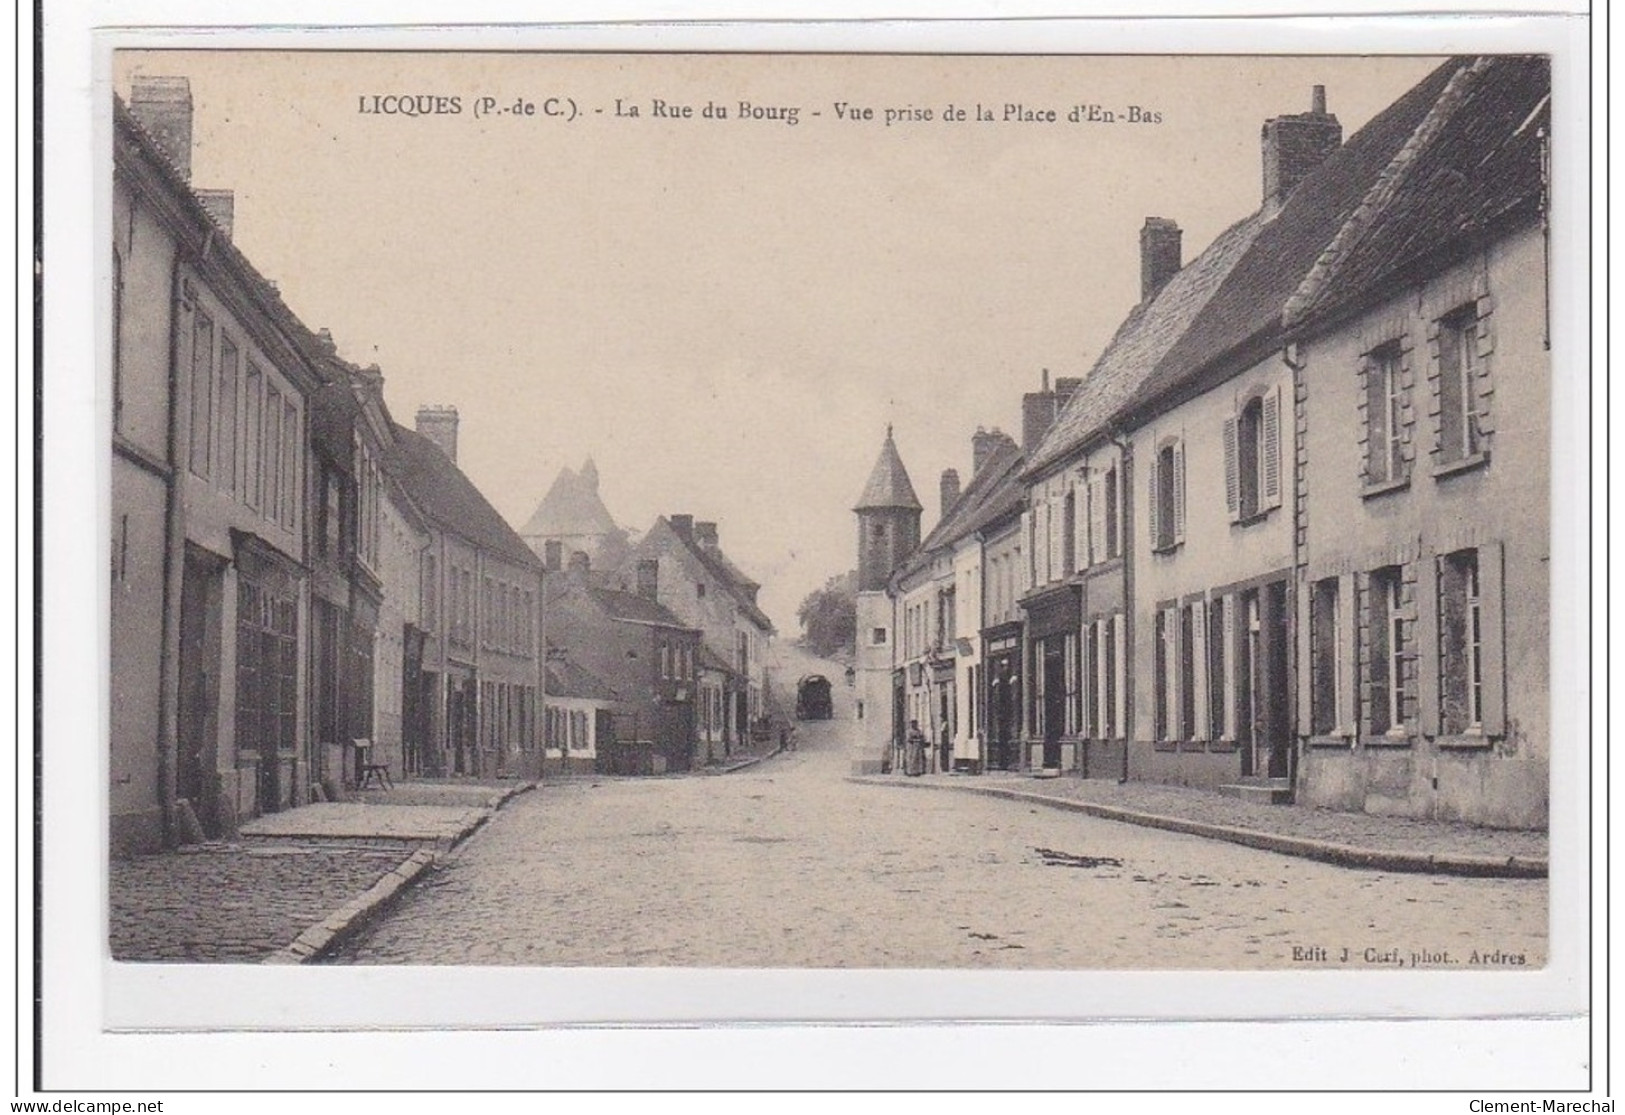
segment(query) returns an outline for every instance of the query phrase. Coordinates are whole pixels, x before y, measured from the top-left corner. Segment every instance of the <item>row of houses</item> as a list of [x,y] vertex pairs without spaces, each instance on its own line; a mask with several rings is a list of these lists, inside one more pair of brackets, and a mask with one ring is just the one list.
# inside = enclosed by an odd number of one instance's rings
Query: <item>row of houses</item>
[[233,246],[231,192],[194,188],[190,180],[192,100],[185,78],[137,77],[128,103],[115,101],[111,339],[110,844],[116,852],[147,851],[188,839],[232,833],[242,819],[301,805],[355,783],[366,765],[388,766],[393,774],[502,776],[538,773],[544,686],[542,563],[458,468],[456,409],[424,407],[413,430],[396,424],[383,400],[381,372],[342,360],[330,336],[300,323],[268,280]]
[[943,473],[940,522],[920,540],[921,505],[889,433],[859,504],[859,770],[892,766],[911,721],[927,736],[938,770],[1018,769],[1182,784],[1350,810],[1534,828],[1547,824],[1550,446],[1547,193],[1551,74],[1544,58],[1452,58],[1346,141],[1318,86],[1308,112],[1269,119],[1262,128],[1262,203],[1187,262],[1176,221],[1149,217],[1141,230],[1141,297],[1086,375],[1045,381],[1022,399],[1022,440],[979,429],[969,483]]
[[682,771],[721,762],[776,741],[785,720],[770,683],[769,650],[776,630],[757,602],[760,585],[740,569],[720,546],[718,524],[685,513],[661,517],[638,538],[616,525],[599,493],[597,468],[590,459],[578,470],[563,469],[520,533],[543,561],[546,572],[547,664],[551,713],[546,736],[546,769],[634,774]]

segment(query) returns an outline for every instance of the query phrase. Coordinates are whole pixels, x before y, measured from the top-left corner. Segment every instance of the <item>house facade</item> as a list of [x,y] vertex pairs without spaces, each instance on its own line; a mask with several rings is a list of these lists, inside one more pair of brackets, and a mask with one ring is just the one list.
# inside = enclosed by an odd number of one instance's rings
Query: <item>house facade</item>
[[698,520],[687,513],[659,517],[634,547],[620,574],[622,584],[643,593],[651,586],[655,599],[685,623],[701,631],[702,640],[713,657],[727,664],[727,672],[707,671],[708,693],[720,684],[723,696],[720,714],[706,713],[707,736],[719,735],[724,756],[751,744],[751,730],[766,718],[769,683],[769,653],[775,627],[756,602],[760,585],[739,569],[720,546],[718,523]]
[[458,414],[450,407],[420,408],[414,430],[396,424],[385,468],[427,523],[429,540],[421,556],[420,618],[423,643],[419,680],[425,707],[417,714],[431,735],[420,755],[422,773],[433,776],[535,777],[541,770],[543,687],[543,564],[455,464]]
[[1287,307],[1298,387],[1302,565],[1297,584],[1299,738],[1304,746],[1298,800],[1329,807],[1513,827],[1545,827],[1550,753],[1549,602],[1551,371],[1547,340],[1546,150],[1550,127],[1550,73],[1542,58],[1494,58],[1461,64],[1405,150]]
[[167,841],[232,833],[239,819],[304,802],[309,782],[304,709],[309,588],[304,569],[304,479],[308,401],[320,384],[307,336],[268,284],[231,244],[230,194],[190,187],[191,97],[184,80],[142,77],[134,83],[129,107],[116,103],[113,280],[113,484],[111,646],[113,696],[111,842],[115,850],[151,850]]
[[550,652],[590,673],[615,694],[607,733],[595,728],[596,769],[603,773],[660,774],[692,769],[696,749],[696,697],[703,633],[687,625],[656,599],[655,586],[646,582],[641,593],[604,586],[605,579],[592,572],[587,555],[579,552],[568,568],[548,576],[546,604]]

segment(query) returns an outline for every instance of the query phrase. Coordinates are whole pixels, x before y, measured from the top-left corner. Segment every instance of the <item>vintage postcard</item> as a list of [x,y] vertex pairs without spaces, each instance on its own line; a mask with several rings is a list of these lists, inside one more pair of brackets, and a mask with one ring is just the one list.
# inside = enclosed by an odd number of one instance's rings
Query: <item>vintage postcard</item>
[[[1416,989],[1422,1013],[1493,1013],[1574,999],[1576,899],[1548,844],[1583,805],[1583,739],[1553,704],[1554,395],[1577,376],[1564,226],[1552,216],[1576,134],[1545,50],[1177,54],[198,48],[114,49],[106,76],[100,302],[108,464],[107,1024],[232,1025],[219,998],[161,996],[155,979],[245,979],[301,989],[316,1025],[377,1024],[358,979],[373,965],[471,969],[490,986],[541,978],[556,995],[447,1017],[417,1003],[406,1025],[760,1016],[763,987],[720,1005],[626,1008],[640,970],[791,978],[789,1017],[819,1017],[809,980],[1007,971],[1014,1015],[1058,1017],[1086,978],[1092,1009],[1181,1013],[1172,979],[1273,980],[1269,1013],[1387,1010],[1363,997],[1377,972]],[[949,998],[936,1014],[1001,1018],[999,1000]]]

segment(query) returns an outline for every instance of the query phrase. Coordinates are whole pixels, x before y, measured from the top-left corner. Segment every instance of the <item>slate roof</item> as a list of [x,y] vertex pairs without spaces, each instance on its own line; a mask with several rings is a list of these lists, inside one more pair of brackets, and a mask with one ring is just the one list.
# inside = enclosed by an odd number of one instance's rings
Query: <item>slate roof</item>
[[1134,395],[1216,291],[1265,225],[1262,211],[1238,222],[1220,234],[1204,251],[1173,276],[1150,300],[1140,302],[1128,315],[1032,455],[1025,470],[1028,476],[1039,474],[1085,444],[1106,428],[1115,412]]
[[598,492],[595,469],[590,459],[579,473],[567,467],[561,470],[520,533],[528,537],[602,535],[614,532],[617,528]]
[[1439,267],[1445,256],[1472,249],[1505,228],[1537,219],[1545,196],[1541,129],[1550,124],[1550,62],[1544,57],[1498,56],[1482,58],[1459,70],[1411,140],[1371,188],[1356,213],[1325,252],[1286,308],[1287,325],[1302,326],[1388,295],[1420,269]]
[[875,465],[854,510],[879,509],[898,509],[923,510],[893,440],[892,429],[888,425],[886,437]]
[[685,630],[692,630],[668,609],[657,602],[635,593],[621,590],[588,586],[585,592],[614,620]]
[[1118,416],[1131,424],[1225,362],[1255,358],[1280,337],[1284,308],[1302,281],[1381,175],[1432,109],[1453,76],[1469,61],[1461,58],[1449,60],[1369,122],[1298,185],[1271,220],[1259,230],[1248,249]]
[[540,569],[540,560],[437,444],[421,434],[393,422],[394,445],[385,457],[384,468],[396,477],[417,506],[437,526],[514,563]]
[[596,674],[582,666],[567,659],[550,660],[546,663],[545,696],[606,701],[618,700],[619,694]]

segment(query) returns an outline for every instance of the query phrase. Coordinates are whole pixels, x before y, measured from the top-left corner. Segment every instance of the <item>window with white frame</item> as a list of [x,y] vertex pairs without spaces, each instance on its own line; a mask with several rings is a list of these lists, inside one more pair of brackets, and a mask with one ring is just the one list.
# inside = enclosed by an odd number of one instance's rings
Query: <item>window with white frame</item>
[[1396,485],[1408,481],[1411,414],[1404,347],[1401,340],[1393,340],[1377,347],[1366,355],[1363,366],[1363,392],[1361,402],[1364,442],[1363,479],[1366,487]]
[[1366,653],[1362,664],[1366,674],[1366,722],[1372,736],[1404,734],[1406,715],[1406,646],[1407,626],[1405,622],[1403,568],[1396,565],[1374,570],[1367,579]]
[[1246,396],[1234,416],[1226,419],[1223,426],[1225,475],[1227,507],[1232,521],[1245,522],[1256,518],[1281,505],[1280,428],[1281,390],[1279,386]]
[[1484,448],[1485,413],[1489,395],[1484,350],[1488,347],[1488,330],[1480,322],[1477,302],[1463,307],[1440,319],[1434,327],[1437,358],[1434,377],[1438,408],[1436,459],[1439,464],[1448,465],[1470,460],[1478,456]]

